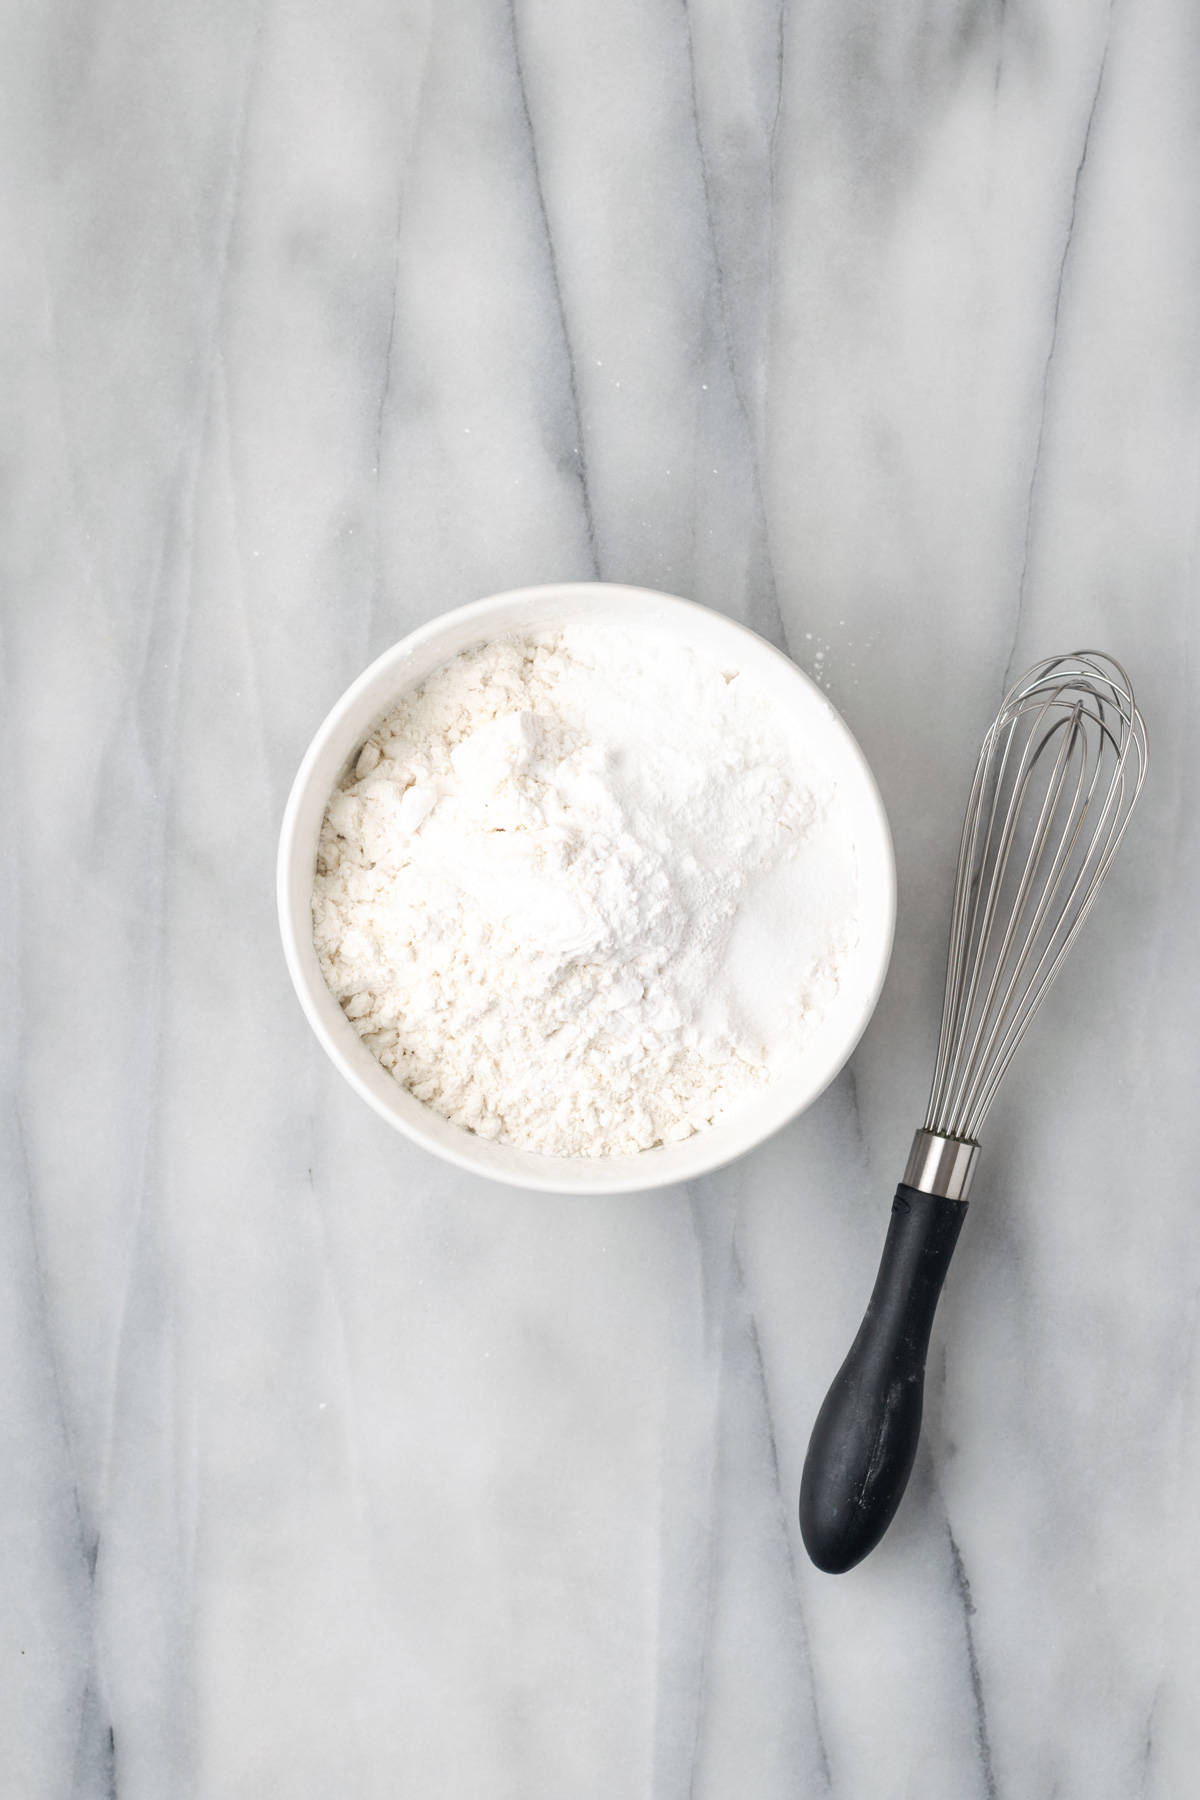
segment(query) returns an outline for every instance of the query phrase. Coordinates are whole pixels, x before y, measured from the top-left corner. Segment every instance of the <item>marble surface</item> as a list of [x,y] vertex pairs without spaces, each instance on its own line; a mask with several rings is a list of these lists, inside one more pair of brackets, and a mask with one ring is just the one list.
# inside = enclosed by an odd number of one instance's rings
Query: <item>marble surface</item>
[[[720,1800],[1184,1800],[1200,1758],[1197,980],[1196,532],[1200,437],[1200,23],[1187,0],[934,0],[922,7],[828,0],[293,0],[35,0],[0,21],[5,926],[0,1329],[0,1790],[6,1797]],[[271,889],[275,836],[289,779],[324,709],[371,656],[445,607],[518,584],[596,576],[679,591],[749,622],[821,679],[877,768],[897,840],[900,924],[887,992],[851,1067],[812,1110],[759,1152],[687,1191],[569,1203],[472,1180],[401,1141],[340,1083],[307,1032],[280,960]],[[976,743],[1012,672],[1084,642],[1127,662],[1149,723],[1152,777],[1107,891],[991,1116],[977,1190],[937,1327],[920,1465],[882,1549],[846,1578],[818,1575],[800,1546],[794,1504],[811,1419],[870,1289],[891,1192],[926,1097],[958,821]]]

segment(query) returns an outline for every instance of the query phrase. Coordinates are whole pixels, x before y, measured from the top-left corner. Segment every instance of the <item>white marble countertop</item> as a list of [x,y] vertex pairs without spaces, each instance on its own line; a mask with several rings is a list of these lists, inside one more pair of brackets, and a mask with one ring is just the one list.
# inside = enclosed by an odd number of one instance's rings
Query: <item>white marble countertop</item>
[[[46,0],[3,23],[4,841],[7,850],[0,1406],[0,1792],[17,1800],[338,1800],[686,1800],[1187,1800],[1200,1762],[1197,980],[1196,533],[1200,438],[1200,31],[1186,0],[838,5],[834,0],[348,0],[345,5]],[[811,1111],[756,1154],[688,1191],[569,1203],[472,1180],[400,1140],[342,1085],[305,1028],[278,952],[271,873],[282,800],[325,707],[373,654],[446,607],[511,586],[596,575],[684,593],[752,624],[819,678],[868,751],[891,811],[901,884],[897,947],[883,1001],[849,1069]],[[958,821],[976,745],[1011,672],[1082,643],[1111,650],[1130,667],[1152,736],[1152,775],[1121,860],[997,1107],[931,1356],[925,1440],[909,1497],[882,1548],[848,1577],[818,1575],[799,1544],[795,1494],[812,1417],[870,1290],[893,1186],[926,1097]]]

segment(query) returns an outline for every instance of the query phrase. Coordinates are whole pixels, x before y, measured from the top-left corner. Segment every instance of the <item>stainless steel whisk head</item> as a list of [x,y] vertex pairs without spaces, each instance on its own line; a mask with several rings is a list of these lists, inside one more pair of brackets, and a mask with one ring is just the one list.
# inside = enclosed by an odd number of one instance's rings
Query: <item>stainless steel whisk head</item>
[[926,1133],[974,1144],[1018,1044],[1083,924],[1121,840],[1144,779],[1147,761],[1146,733],[1128,677],[1118,662],[1098,652],[1081,651],[1037,664],[1010,692],[983,742],[964,821],[957,869],[939,1047],[925,1124]]

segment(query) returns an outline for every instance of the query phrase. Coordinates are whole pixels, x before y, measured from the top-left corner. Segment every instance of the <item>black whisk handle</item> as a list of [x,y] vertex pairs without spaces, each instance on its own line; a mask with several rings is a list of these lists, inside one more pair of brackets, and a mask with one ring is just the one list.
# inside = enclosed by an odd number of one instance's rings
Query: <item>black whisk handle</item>
[[814,1426],[802,1474],[799,1509],[802,1538],[815,1566],[832,1574],[848,1571],[876,1546],[892,1521],[911,1473],[920,1433],[926,1356],[935,1309],[967,1209],[966,1201],[932,1195],[902,1184],[897,1189],[878,1274],[860,1329],[823,1403]]

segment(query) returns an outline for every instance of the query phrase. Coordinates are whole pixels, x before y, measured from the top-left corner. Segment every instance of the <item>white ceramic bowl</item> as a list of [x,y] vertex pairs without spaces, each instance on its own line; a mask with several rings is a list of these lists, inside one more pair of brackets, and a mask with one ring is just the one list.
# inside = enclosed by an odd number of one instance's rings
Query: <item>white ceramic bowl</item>
[[[891,950],[895,904],[895,872],[889,829],[879,792],[859,747],[828,699],[793,663],[748,629],[709,609],[659,592],[601,582],[519,589],[468,605],[430,621],[379,657],[340,698],[317,732],[300,766],[285,810],[279,848],[277,882],[280,923],[287,964],[303,1009],[321,1045],[349,1084],[389,1123],[436,1154],[464,1168],[522,1187],[583,1194],[643,1190],[693,1179],[757,1145],[812,1102],[842,1068],[870,1018],[882,986]],[[311,901],[317,844],[328,797],[376,721],[406,693],[456,654],[496,637],[552,629],[584,614],[668,633],[722,662],[734,664],[763,691],[775,697],[799,747],[832,777],[857,855],[859,875],[859,944],[824,1023],[769,1088],[738,1106],[727,1118],[680,1143],[609,1158],[554,1158],[487,1141],[442,1118],[399,1085],[364,1045],[324,982],[312,940]]]

